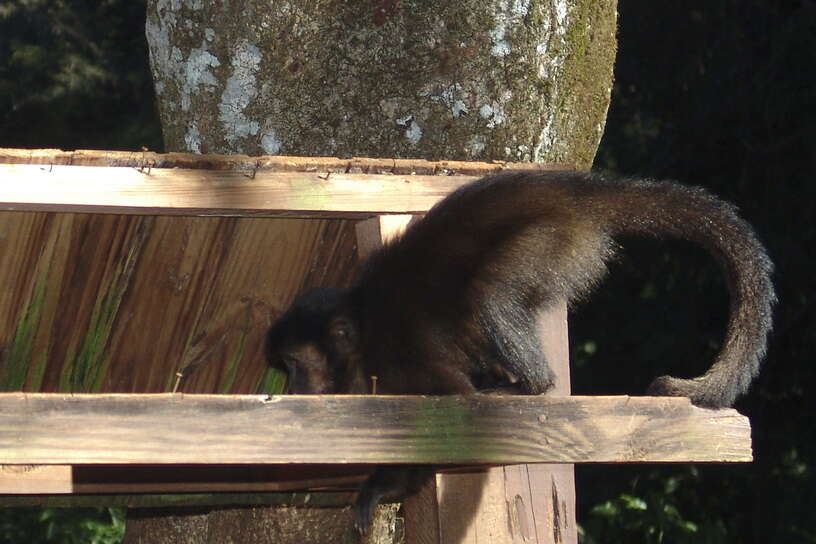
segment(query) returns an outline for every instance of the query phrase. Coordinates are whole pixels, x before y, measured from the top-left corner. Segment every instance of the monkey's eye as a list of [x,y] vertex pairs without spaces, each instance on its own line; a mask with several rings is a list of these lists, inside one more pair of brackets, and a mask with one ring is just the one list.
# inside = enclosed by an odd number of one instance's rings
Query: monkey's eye
[[333,347],[337,352],[348,355],[356,348],[357,340],[357,330],[353,321],[344,316],[337,316],[330,322],[328,332]]
[[346,320],[340,319],[336,319],[331,323],[329,328],[329,332],[332,337],[336,339],[344,339],[348,337],[350,333],[350,324]]

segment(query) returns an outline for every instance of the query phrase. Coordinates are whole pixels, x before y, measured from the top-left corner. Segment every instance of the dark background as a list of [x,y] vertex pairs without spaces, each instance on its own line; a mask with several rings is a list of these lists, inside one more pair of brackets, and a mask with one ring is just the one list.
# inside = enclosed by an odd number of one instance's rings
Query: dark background
[[[816,543],[816,404],[805,395],[816,386],[813,354],[816,320],[814,294],[816,119],[816,1],[711,0],[684,2],[621,0],[618,61],[612,104],[596,166],[632,175],[668,178],[705,186],[738,206],[766,244],[776,265],[776,285],[780,300],[765,368],[751,392],[736,407],[752,419],[756,462],[750,465],[578,466],[578,514],[585,542]],[[144,2],[135,1],[32,0],[25,3],[0,3],[0,146],[162,150],[144,37]],[[611,276],[590,302],[574,311],[571,327],[575,393],[640,394],[653,377],[667,372],[694,376],[709,364],[723,335],[728,297],[715,265],[698,249],[686,244],[622,240],[623,256],[613,264]],[[0,510],[0,542],[42,542],[85,542],[93,524],[121,523],[120,514],[105,511],[70,514],[53,511]]]
[[[755,463],[736,466],[587,466],[578,468],[579,519],[593,542],[816,543],[816,402],[808,395],[816,386],[813,353],[816,336],[814,304],[816,231],[816,2],[711,0],[687,2],[620,1],[619,51],[612,105],[596,165],[634,175],[670,178],[704,186],[737,205],[767,246],[776,267],[775,282],[779,299],[768,357],[756,385],[735,407],[752,420]],[[627,250],[591,303],[575,312],[571,327],[576,393],[641,393],[651,378],[668,370],[695,375],[709,364],[723,335],[728,298],[714,264],[696,248],[680,244],[663,245],[623,242]]]

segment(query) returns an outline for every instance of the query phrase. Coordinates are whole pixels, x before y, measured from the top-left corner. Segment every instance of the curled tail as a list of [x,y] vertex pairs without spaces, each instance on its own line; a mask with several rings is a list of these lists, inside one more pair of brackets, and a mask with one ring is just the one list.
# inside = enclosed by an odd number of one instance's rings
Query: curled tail
[[767,336],[771,328],[772,307],[776,299],[771,278],[773,265],[750,225],[738,216],[733,206],[720,200],[701,188],[683,186],[667,182],[641,181],[609,182],[597,177],[600,186],[611,188],[599,201],[604,205],[612,235],[627,233],[678,237],[699,243],[717,259],[726,277],[730,293],[730,312],[725,339],[715,362],[704,375],[691,379],[681,379],[668,376],[657,378],[649,387],[649,394],[689,397],[695,405],[714,408],[731,406],[739,395],[744,394],[759,370],[760,363],[766,352]]

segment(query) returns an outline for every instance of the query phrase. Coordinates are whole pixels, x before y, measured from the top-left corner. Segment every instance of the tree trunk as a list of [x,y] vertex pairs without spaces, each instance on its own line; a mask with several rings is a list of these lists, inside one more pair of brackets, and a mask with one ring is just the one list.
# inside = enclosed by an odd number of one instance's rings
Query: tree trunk
[[[214,153],[396,157],[462,160],[540,161],[587,169],[591,164],[603,130],[610,94],[615,48],[616,0],[462,0],[458,2],[387,0],[344,2],[320,0],[213,2],[149,0],[146,30],[167,151]],[[134,512],[128,527],[127,542],[205,542],[218,531],[217,512],[203,524],[199,516],[172,517],[180,539],[171,538],[170,522]],[[224,521],[233,528],[245,523],[263,527],[291,515],[286,527],[315,523],[324,534],[344,534],[348,518],[327,513],[322,521],[307,522],[302,511],[238,509],[242,522]],[[305,221],[281,221],[280,232],[303,240],[304,247],[321,247],[306,240],[316,232],[351,233],[353,224],[322,222],[327,228],[304,230]],[[276,533],[275,542],[308,542],[307,533]],[[544,542],[572,540],[557,532]]]
[[[359,538],[351,528],[348,509],[329,508],[277,507],[247,507],[241,508],[197,509],[192,508],[128,510],[125,544],[222,544],[227,543],[278,544],[291,542],[329,544],[356,544]],[[394,513],[397,507],[389,505],[386,515],[381,513],[367,542],[395,542]]]
[[167,149],[212,153],[401,157],[437,159],[559,162],[586,168],[591,164],[602,132],[612,83],[616,7],[615,0],[513,0],[464,0],[454,2],[385,0],[346,2],[311,0],[223,2],[176,2],[152,0],[148,3],[147,34]]

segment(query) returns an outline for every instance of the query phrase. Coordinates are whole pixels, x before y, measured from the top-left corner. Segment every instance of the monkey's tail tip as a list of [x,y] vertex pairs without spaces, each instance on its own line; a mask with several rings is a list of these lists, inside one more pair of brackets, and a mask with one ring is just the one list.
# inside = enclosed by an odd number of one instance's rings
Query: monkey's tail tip
[[736,399],[726,393],[714,383],[704,378],[686,379],[676,378],[669,376],[662,376],[652,382],[647,391],[647,395],[659,396],[688,397],[695,406],[707,408],[719,408],[730,407]]

